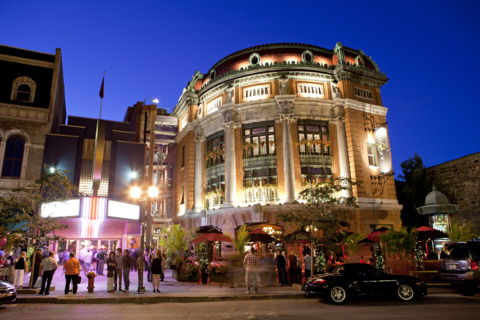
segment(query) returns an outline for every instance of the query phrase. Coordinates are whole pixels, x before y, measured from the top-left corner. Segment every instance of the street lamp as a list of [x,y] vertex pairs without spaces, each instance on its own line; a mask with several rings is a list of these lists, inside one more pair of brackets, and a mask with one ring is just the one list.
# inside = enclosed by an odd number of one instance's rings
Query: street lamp
[[136,186],[131,188],[130,193],[131,197],[135,199],[138,202],[147,202],[147,207],[141,206],[140,218],[141,224],[140,254],[138,264],[138,293],[145,293],[145,288],[143,284],[143,277],[144,265],[143,261],[145,248],[145,217],[148,212],[147,209],[148,207],[152,208],[152,204],[151,201],[157,198],[159,192],[158,188],[154,186],[150,186],[148,189],[148,196],[142,197],[142,191],[140,187]]

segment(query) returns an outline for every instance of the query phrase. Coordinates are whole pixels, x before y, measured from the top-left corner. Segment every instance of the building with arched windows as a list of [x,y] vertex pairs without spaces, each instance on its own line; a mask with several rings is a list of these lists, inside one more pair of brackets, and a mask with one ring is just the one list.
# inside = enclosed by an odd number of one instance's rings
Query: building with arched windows
[[41,174],[46,134],[58,131],[60,125],[65,122],[66,113],[61,50],[57,48],[55,54],[43,53],[0,45],[0,163],[1,167],[0,184],[0,195],[6,193],[10,189],[22,186],[39,178]]
[[362,183],[351,190],[358,201],[359,208],[353,210],[349,224],[353,231],[366,233],[381,226],[398,229],[401,225],[400,210],[395,191],[388,134],[386,123],[387,109],[383,104],[380,89],[388,80],[373,60],[362,51],[349,48],[337,43],[333,50],[310,45],[293,43],[278,43],[251,47],[231,54],[221,59],[205,73],[196,72],[184,90],[172,114],[179,118],[174,189],[175,198],[174,205],[178,220],[188,229],[204,225],[215,225],[232,234],[237,226],[250,223],[283,224],[277,217],[278,213],[296,209],[299,192],[310,185],[338,178],[348,178]]

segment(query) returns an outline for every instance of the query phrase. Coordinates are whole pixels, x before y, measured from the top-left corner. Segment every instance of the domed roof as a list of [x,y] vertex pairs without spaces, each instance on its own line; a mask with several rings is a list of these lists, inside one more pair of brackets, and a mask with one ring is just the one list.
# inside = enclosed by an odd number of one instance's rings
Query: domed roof
[[435,189],[428,194],[427,195],[425,199],[425,206],[432,205],[450,204],[450,203],[447,197],[442,192],[438,191],[434,188]]

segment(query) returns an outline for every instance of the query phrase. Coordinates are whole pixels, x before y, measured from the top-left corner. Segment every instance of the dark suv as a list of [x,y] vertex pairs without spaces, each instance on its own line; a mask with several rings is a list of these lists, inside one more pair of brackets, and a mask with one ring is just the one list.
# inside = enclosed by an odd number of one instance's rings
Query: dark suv
[[477,291],[480,284],[480,272],[479,268],[480,258],[480,241],[469,241],[467,242],[449,242],[444,245],[441,256],[441,265],[439,275],[441,279],[451,283],[454,286],[459,288],[462,295],[474,295]]

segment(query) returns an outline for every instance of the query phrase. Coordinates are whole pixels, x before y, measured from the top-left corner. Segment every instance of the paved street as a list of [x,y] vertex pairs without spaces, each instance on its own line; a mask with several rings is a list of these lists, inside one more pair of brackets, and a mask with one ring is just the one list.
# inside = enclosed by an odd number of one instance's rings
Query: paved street
[[428,296],[413,303],[404,303],[390,299],[370,300],[356,300],[341,306],[335,306],[317,299],[293,300],[234,301],[223,302],[189,303],[131,304],[96,304],[90,305],[80,304],[70,305],[48,304],[13,304],[0,311],[0,316],[5,319],[10,319],[21,315],[23,319],[47,320],[54,319],[62,320],[83,319],[154,319],[299,319],[359,319],[425,319],[432,320],[472,319],[477,318],[480,302],[480,294],[473,297],[464,297],[457,294],[441,294]]

